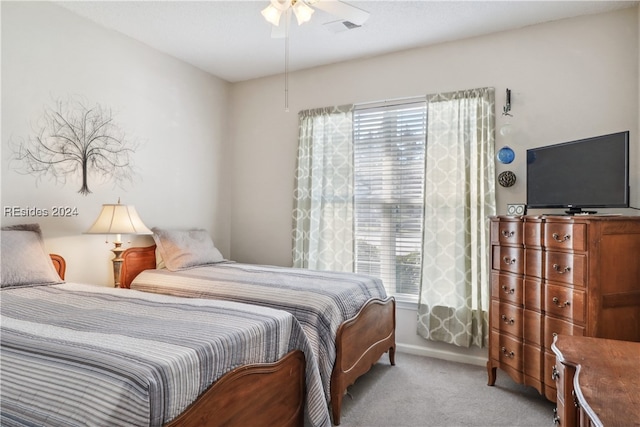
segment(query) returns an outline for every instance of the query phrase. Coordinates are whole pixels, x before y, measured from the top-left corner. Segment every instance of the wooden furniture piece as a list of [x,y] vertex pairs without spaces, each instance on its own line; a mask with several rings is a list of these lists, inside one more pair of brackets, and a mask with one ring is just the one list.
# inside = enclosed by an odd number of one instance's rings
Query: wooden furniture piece
[[[305,357],[303,351],[295,350],[273,363],[246,365],[227,373],[214,383],[194,402],[181,414],[168,424],[164,427],[242,427],[253,425],[280,427],[302,427],[304,423],[305,379]],[[50,254],[53,264],[61,278],[64,279],[66,263],[62,255]]]
[[209,387],[199,398],[178,417],[165,426],[169,427],[233,426],[240,427],[250,426],[299,427],[304,425],[305,367],[304,354],[299,349],[290,353],[275,363],[243,366],[228,373]]
[[497,367],[504,370],[514,381],[532,386],[551,401],[555,401],[557,394],[554,370],[555,356],[551,349],[552,340],[557,334],[587,336],[640,342],[640,217],[624,216],[580,216],[506,216],[492,217],[490,222],[491,244],[491,289],[489,355],[487,366],[489,386],[495,384]]
[[[359,377],[370,370],[383,354],[388,351],[391,365],[395,365],[395,330],[396,326],[395,309],[395,300],[392,296],[384,300],[374,298],[368,301],[353,318],[347,320],[341,324],[337,332],[336,341],[336,361],[331,375],[330,394],[333,423],[339,426],[342,401],[348,387]],[[135,247],[127,249],[123,254],[124,260],[121,273],[121,286],[128,289],[132,281],[142,271],[156,268],[155,245],[147,247]]]
[[627,426],[640,425],[640,343],[579,336],[558,335],[551,346],[557,359],[553,370],[557,385],[557,412],[554,420],[556,424],[565,427],[579,426],[583,427],[600,426]]
[[65,259],[61,256],[57,254],[50,254],[51,259],[55,269],[58,274],[63,281],[65,279],[66,267],[66,263]]

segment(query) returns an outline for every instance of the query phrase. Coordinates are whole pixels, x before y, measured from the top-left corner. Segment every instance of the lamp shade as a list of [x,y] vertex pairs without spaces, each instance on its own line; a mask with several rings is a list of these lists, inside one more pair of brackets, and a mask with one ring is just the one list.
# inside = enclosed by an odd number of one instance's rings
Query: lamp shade
[[134,207],[118,203],[116,204],[104,204],[98,217],[90,228],[85,232],[88,234],[154,234],[151,230],[145,226]]

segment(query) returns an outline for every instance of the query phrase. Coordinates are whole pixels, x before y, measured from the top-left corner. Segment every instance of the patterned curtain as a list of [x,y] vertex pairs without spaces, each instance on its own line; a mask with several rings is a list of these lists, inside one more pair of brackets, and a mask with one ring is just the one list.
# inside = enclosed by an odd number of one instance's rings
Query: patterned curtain
[[294,200],[293,223],[293,267],[321,270],[346,271],[353,271],[353,176],[352,105],[300,111],[299,116],[299,141]]
[[495,215],[494,137],[495,119],[494,107],[495,101],[493,87],[427,96],[427,133],[423,257],[423,265],[418,314],[418,334],[430,340],[441,341],[461,346],[486,346],[487,340],[489,292],[489,245],[488,216]]

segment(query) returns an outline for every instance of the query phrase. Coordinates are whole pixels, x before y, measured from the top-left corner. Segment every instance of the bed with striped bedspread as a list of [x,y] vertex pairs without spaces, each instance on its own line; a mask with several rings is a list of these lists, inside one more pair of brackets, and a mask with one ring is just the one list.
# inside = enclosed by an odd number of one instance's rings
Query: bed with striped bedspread
[[275,362],[290,351],[300,348],[306,356],[306,413],[311,426],[329,426],[330,420],[317,366],[311,354],[310,344],[297,321],[288,312],[224,301],[189,299],[80,284],[66,284],[3,289],[1,293],[1,426],[43,425],[52,426],[159,426],[175,418],[219,377],[235,368],[249,364]]
[[381,279],[360,274],[311,270],[227,262],[217,264],[198,267],[180,271],[171,271],[160,269],[142,271],[132,282],[130,287],[137,290],[185,297],[208,298],[241,302],[285,310],[293,314],[303,327],[317,356],[326,397],[330,401],[330,380],[336,357],[336,332],[343,322],[354,317],[371,298],[388,298]]

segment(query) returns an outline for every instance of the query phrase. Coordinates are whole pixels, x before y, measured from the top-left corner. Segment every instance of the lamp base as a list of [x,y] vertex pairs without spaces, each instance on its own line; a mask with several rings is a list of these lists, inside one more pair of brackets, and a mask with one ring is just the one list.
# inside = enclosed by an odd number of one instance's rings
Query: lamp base
[[114,282],[114,287],[119,288],[121,284],[121,272],[123,260],[122,255],[124,249],[121,242],[114,242],[115,247],[111,250],[115,256],[112,260],[113,264]]

